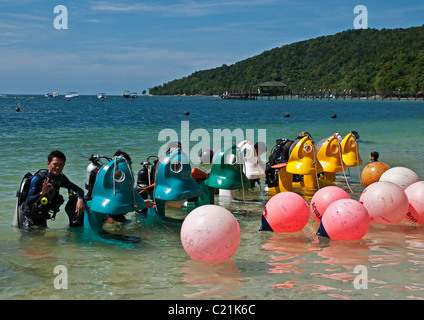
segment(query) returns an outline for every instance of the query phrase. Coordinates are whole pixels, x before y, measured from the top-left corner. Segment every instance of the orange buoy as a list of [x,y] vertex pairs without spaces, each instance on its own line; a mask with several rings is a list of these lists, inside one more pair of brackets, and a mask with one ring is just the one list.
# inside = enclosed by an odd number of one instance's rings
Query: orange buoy
[[367,165],[363,170],[361,176],[362,184],[366,187],[375,182],[379,181],[380,178],[383,173],[389,169],[390,169],[390,166],[383,162],[373,162]]

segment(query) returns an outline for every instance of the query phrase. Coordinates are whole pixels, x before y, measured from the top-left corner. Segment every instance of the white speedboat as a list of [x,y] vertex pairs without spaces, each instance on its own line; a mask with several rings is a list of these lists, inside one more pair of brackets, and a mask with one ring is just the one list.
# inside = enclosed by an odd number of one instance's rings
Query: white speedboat
[[77,94],[79,93],[74,92],[70,92],[66,94],[65,97],[66,98],[71,98],[80,96]]
[[106,94],[104,93],[98,93],[97,96],[99,99],[103,99],[106,98]]
[[138,95],[137,92],[131,92],[131,98],[137,98]]

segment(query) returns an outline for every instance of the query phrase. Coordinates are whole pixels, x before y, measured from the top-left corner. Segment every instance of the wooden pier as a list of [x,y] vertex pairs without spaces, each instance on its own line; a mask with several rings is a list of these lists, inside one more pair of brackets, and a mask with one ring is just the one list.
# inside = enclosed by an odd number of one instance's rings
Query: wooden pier
[[258,100],[259,97],[262,100],[265,96],[269,101],[273,96],[276,100],[280,96],[284,97],[285,93],[284,88],[288,86],[282,82],[276,81],[268,81],[259,85],[259,89],[255,92],[256,91],[247,91],[247,90],[235,92],[227,92],[221,95],[221,99],[240,100]]
[[221,95],[221,99],[230,100],[256,100],[256,95],[250,91],[240,91],[236,92],[227,92]]
[[276,91],[272,92],[261,90],[255,91],[247,91],[247,90],[235,92],[227,92],[221,95],[221,99],[236,100],[261,100],[265,99],[270,100],[300,99],[307,100],[340,100],[391,100],[420,100],[424,101],[424,90],[416,92],[406,91],[390,91],[378,92],[374,90],[358,91],[346,90],[342,92],[334,91],[336,92],[320,90],[299,90],[295,92],[290,90],[286,91]]

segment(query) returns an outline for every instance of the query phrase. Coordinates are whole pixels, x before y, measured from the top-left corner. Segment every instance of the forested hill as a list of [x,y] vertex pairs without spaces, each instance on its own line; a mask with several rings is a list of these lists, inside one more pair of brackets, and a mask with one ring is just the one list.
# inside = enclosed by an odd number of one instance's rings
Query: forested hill
[[213,69],[198,71],[184,78],[171,81],[162,85],[149,89],[150,94],[157,95],[194,94],[206,95],[221,94],[226,91],[231,92],[243,90],[258,90],[258,85],[266,81],[282,81],[288,85],[288,90],[298,91],[303,89],[312,90],[324,89],[329,90],[366,90],[389,91],[401,89],[403,91],[422,91],[424,86],[424,26],[405,29],[384,29],[380,30],[372,29],[349,30],[329,36],[324,36],[275,48],[229,66],[225,65]]

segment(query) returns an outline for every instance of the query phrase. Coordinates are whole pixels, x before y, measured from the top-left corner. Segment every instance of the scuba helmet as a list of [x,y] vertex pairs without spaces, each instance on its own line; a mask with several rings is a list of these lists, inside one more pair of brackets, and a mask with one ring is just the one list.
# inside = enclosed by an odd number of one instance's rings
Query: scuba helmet
[[177,201],[196,197],[202,194],[199,184],[191,177],[191,168],[187,156],[180,150],[176,150],[171,153],[166,155],[160,163],[159,167],[157,169],[155,180],[155,185],[154,198],[156,199],[170,201]]
[[232,146],[224,148],[221,152],[217,153],[214,157],[210,172],[209,178],[204,182],[207,186],[218,189],[235,190],[243,187],[247,188],[251,185],[244,173],[243,174],[242,162],[236,145],[232,145]]
[[102,168],[99,173],[94,184],[92,200],[88,201],[87,204],[91,210],[100,213],[113,215],[120,214],[124,214],[134,210],[135,208],[142,209],[144,208],[144,201],[140,195],[134,189],[134,178],[131,166],[123,157],[116,157]]

